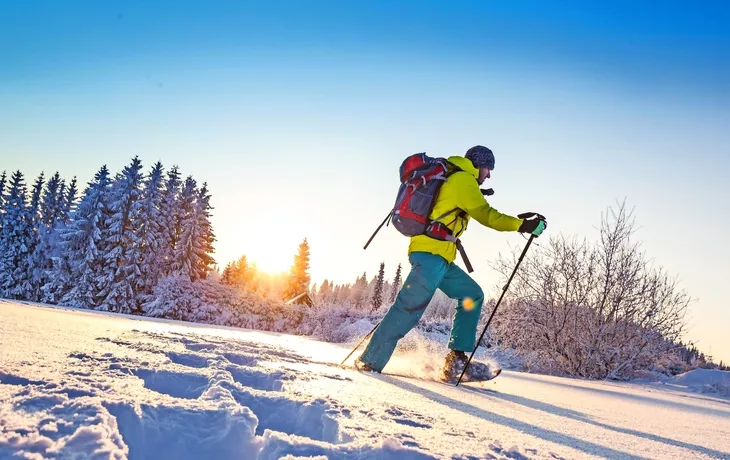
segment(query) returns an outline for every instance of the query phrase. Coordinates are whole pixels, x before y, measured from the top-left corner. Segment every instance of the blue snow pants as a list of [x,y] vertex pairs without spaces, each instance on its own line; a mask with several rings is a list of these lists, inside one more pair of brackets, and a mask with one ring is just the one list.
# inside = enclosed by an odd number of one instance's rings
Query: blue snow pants
[[[398,341],[406,335],[419,321],[437,289],[441,289],[444,294],[458,302],[453,319],[452,331],[448,347],[453,350],[471,352],[474,348],[476,341],[476,330],[484,298],[483,291],[475,281],[456,264],[448,262],[440,256],[424,252],[412,252],[409,257],[412,268],[397,296],[395,301],[376,330],[360,359],[377,371],[382,371],[394,352]],[[469,304],[473,303],[473,309],[464,308],[465,301]]]

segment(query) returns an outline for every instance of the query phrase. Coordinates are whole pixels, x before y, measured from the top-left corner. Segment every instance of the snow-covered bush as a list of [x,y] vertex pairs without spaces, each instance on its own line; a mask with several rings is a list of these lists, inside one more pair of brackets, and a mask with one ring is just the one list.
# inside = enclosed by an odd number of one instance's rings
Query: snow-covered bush
[[144,314],[148,316],[187,321],[280,332],[291,332],[301,323],[303,315],[301,309],[285,305],[281,302],[264,298],[254,292],[239,290],[210,279],[191,281],[188,275],[172,275],[161,279],[143,305]]
[[384,315],[383,309],[370,312],[353,302],[333,302],[317,303],[312,307],[301,305],[296,306],[302,313],[302,321],[293,333],[311,336],[324,341],[340,343],[348,341],[358,336],[364,336]]
[[[524,355],[526,367],[532,370],[594,378],[629,378],[636,369],[650,369],[672,350],[683,331],[685,314],[691,300],[664,271],[650,266],[638,244],[630,240],[634,231],[631,213],[622,205],[607,218],[603,219],[597,244],[557,236],[536,248],[525,258],[510,287],[508,297],[495,317],[494,326],[501,342],[518,350]],[[506,276],[513,270],[516,260],[500,258],[495,267]]]
[[151,296],[143,305],[143,313],[147,316],[195,322],[224,325],[230,321],[230,313],[224,314],[224,305],[231,304],[237,293],[233,290],[217,283],[205,280],[191,281],[189,277],[184,275],[172,275],[162,279],[155,287]]

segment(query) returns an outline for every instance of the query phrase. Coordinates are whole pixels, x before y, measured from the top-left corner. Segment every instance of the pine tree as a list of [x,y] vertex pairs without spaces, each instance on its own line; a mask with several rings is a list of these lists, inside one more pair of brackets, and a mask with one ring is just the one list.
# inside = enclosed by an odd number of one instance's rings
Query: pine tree
[[210,198],[205,182],[199,191],[196,186],[196,182],[192,177],[188,177],[183,188],[180,205],[182,213],[181,229],[180,238],[175,248],[174,268],[176,272],[190,277],[192,281],[206,278],[216,262],[211,255],[215,239],[210,222]]
[[287,287],[284,294],[287,299],[294,297],[302,293],[309,291],[310,277],[309,273],[310,265],[310,250],[307,237],[299,244],[298,253],[294,256],[294,261],[290,269]]
[[165,276],[172,273],[176,273],[178,269],[175,265],[175,251],[180,237],[181,229],[182,212],[180,204],[180,191],[181,186],[179,168],[175,165],[167,174],[167,178],[162,196],[161,207],[160,211],[164,243],[157,261],[161,265],[162,275]]
[[0,230],[2,229],[2,225],[4,213],[3,209],[4,209],[3,205],[4,201],[4,196],[6,184],[6,171],[3,171],[0,177]]
[[29,288],[28,276],[29,270],[29,248],[32,244],[33,234],[32,220],[29,209],[26,205],[26,196],[27,190],[22,172],[17,171],[12,175],[8,192],[4,198],[3,208],[4,218],[2,230],[0,234],[0,297],[23,299]]
[[64,305],[95,309],[101,301],[101,278],[105,273],[104,243],[103,238],[108,233],[106,227],[107,221],[110,183],[109,172],[105,164],[96,174],[93,181],[88,184],[83,197],[71,216],[69,222],[60,234],[60,245],[63,256],[54,267],[54,284],[46,289],[48,296]]
[[[196,279],[206,279],[215,266],[216,262],[212,255],[214,251],[214,243],[216,239],[210,219],[212,207],[210,203],[210,197],[207,182],[204,182],[196,197],[195,208],[195,217],[198,230],[195,248],[195,254],[197,258],[195,265],[195,269]],[[246,262],[245,269],[249,265]],[[245,255],[243,259],[245,262]]]
[[40,219],[40,212],[41,198],[45,181],[44,177],[44,173],[41,173],[35,182],[32,188],[31,197],[31,201],[29,209],[29,214],[31,221],[35,226]]
[[228,263],[225,267],[221,275],[220,282],[223,284],[228,285],[232,285],[233,283],[233,266],[234,262],[228,262]]
[[56,197],[55,208],[59,211],[50,237],[50,254],[47,254],[50,266],[42,276],[43,280],[41,288],[41,301],[45,303],[56,304],[60,303],[62,298],[68,291],[71,281],[70,255],[65,251],[62,236],[74,210],[78,191],[76,176],[67,188],[64,180],[60,180]]
[[242,255],[239,259],[232,264],[232,269],[230,277],[230,284],[240,288],[247,288],[250,284],[252,274],[246,256]]
[[362,276],[358,277],[355,282],[352,286],[349,291],[349,295],[350,299],[357,307],[361,307],[367,303],[368,297],[367,293],[368,285],[366,272],[363,272]]
[[33,281],[36,279],[36,262],[35,257],[36,251],[40,243],[40,221],[41,197],[45,181],[44,177],[44,173],[41,173],[35,182],[31,190],[31,200],[27,212],[27,216],[30,229],[30,235],[27,241],[27,260],[25,265],[27,272],[20,283],[16,288],[16,298],[34,301],[40,300],[40,286]]
[[4,216],[5,215],[4,208],[4,197],[7,180],[5,171],[4,170],[0,176],[0,232],[2,231]]
[[320,287],[319,292],[316,294],[320,304],[326,302],[330,301],[333,297],[333,285],[329,280],[325,279]]
[[68,222],[71,214],[75,208],[78,191],[77,188],[77,180],[75,176],[69,186],[64,199],[63,200],[61,208],[62,210],[60,220],[64,224]]
[[392,287],[390,298],[390,302],[391,304],[395,302],[397,296],[401,286],[402,280],[401,269],[401,264],[399,264],[397,268],[395,276]]
[[252,270],[248,263],[246,255],[242,255],[238,260],[229,262],[226,266],[221,277],[221,282],[224,284],[241,288],[250,287],[253,275]]
[[379,309],[383,303],[383,290],[385,278],[384,269],[385,264],[381,261],[379,272],[377,277],[371,302],[372,307],[372,311]]
[[38,227],[38,243],[31,256],[31,290],[28,295],[28,300],[39,302],[43,300],[42,288],[49,280],[53,266],[53,251],[57,243],[57,226],[62,214],[61,206],[63,202],[63,183],[58,172],[47,182],[40,205]]
[[163,176],[163,166],[159,161],[153,167],[145,183],[137,213],[133,217],[133,227],[140,253],[140,268],[141,274],[138,284],[138,294],[149,295],[157,283],[162,277],[162,257],[165,244],[165,232],[161,213]]
[[140,212],[140,189],[142,181],[142,164],[137,156],[116,178],[112,186],[109,207],[109,215],[107,220],[103,254],[105,261],[104,275],[101,279],[101,295],[104,301],[98,306],[100,310],[129,314],[138,312],[138,308],[136,295],[140,288],[141,278],[140,264],[141,260],[140,245],[135,234],[134,219]]
[[365,281],[365,286],[362,293],[361,298],[359,301],[359,305],[365,310],[366,309],[371,308],[371,304],[374,292],[375,285],[377,280],[377,274],[369,281]]
[[24,177],[22,172],[16,170],[11,177],[8,191],[3,200],[3,226],[0,235],[0,297],[21,298],[27,288],[26,284],[28,272],[28,247],[32,238],[32,228],[29,210],[26,206],[26,196],[27,190]]

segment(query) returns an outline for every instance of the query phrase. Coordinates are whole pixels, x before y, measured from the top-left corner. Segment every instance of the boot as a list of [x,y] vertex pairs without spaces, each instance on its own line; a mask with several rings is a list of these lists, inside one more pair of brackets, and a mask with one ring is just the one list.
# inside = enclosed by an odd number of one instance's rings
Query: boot
[[[446,382],[452,383],[456,383],[464,369],[468,360],[466,353],[462,351],[451,350],[446,357],[444,367],[442,368],[441,379]],[[476,361],[472,360],[462,380],[465,381],[482,381],[489,380],[496,376],[492,371],[489,365]]]
[[381,372],[374,370],[371,366],[364,362],[358,357],[355,362],[355,366],[359,371],[364,372],[371,372],[375,373],[375,372],[379,373]]

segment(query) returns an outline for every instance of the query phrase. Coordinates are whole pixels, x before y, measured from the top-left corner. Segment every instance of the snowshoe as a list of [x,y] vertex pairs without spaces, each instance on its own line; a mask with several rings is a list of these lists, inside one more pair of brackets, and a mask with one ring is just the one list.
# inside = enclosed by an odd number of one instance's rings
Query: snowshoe
[[355,361],[354,365],[359,371],[363,372],[380,373],[380,372],[372,368],[371,366],[364,362],[358,357]]
[[[462,351],[457,351],[451,350],[446,357],[444,365],[441,371],[441,380],[450,383],[456,383],[461,375],[468,360],[468,356]],[[472,360],[469,364],[468,368],[461,381],[487,381],[492,379],[501,373],[501,369],[492,369],[489,365],[476,361]]]

